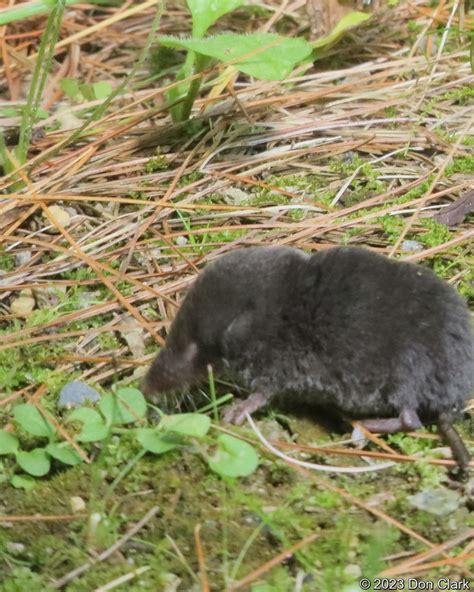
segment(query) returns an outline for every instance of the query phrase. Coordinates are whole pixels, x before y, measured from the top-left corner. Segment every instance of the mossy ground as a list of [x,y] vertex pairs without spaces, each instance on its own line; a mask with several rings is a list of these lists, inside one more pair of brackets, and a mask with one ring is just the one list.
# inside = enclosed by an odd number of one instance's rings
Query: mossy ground
[[[88,505],[88,513],[101,513],[102,519],[93,535],[87,517],[72,521],[36,521],[5,524],[0,535],[2,554],[2,592],[21,589],[48,590],[50,583],[88,560],[88,550],[99,552],[111,546],[153,507],[158,506],[158,513],[108,561],[95,566],[67,586],[67,591],[82,592],[94,589],[135,568],[146,565],[149,569],[128,586],[130,590],[166,589],[166,582],[181,580],[179,590],[199,590],[196,580],[199,568],[193,530],[199,525],[207,572],[212,590],[224,590],[232,580],[241,578],[307,536],[316,533],[317,539],[254,582],[251,589],[281,592],[291,589],[299,573],[304,575],[303,591],[337,592],[354,583],[359,575],[371,578],[388,565],[384,558],[398,553],[423,551],[423,544],[346,500],[325,486],[327,477],[302,475],[282,462],[264,457],[257,472],[242,480],[224,480],[210,472],[198,454],[189,449],[141,459],[111,493],[110,485],[117,474],[137,451],[135,444],[125,438],[109,445],[100,463],[59,470],[38,482],[32,491],[24,492],[3,484],[0,508],[3,515],[62,515],[71,513],[70,499],[79,495]],[[329,483],[344,490],[370,506],[383,511],[435,544],[452,538],[467,526],[474,527],[474,518],[463,505],[445,517],[414,509],[408,499],[421,490],[447,486],[445,468],[419,464],[402,464],[385,472],[354,476],[332,476]],[[301,427],[306,443],[310,432],[318,434],[318,442],[331,443],[331,436],[320,429],[315,431],[310,421],[289,416],[291,429],[297,433]],[[434,579],[443,575],[460,576],[459,565],[425,573],[424,579]],[[411,443],[411,451],[421,449],[407,436],[397,436],[400,450],[404,451],[403,438]],[[251,435],[248,431],[241,429],[240,434]]]

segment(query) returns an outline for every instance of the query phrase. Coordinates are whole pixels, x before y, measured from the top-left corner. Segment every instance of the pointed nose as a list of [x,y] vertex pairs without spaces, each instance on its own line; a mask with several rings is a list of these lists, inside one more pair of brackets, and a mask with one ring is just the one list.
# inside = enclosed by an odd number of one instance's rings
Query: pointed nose
[[153,395],[160,392],[166,392],[181,389],[188,385],[192,384],[198,377],[199,372],[198,355],[198,349],[196,343],[190,342],[177,353],[169,347],[165,346],[156,357],[144,379],[142,386],[142,392],[146,395]]

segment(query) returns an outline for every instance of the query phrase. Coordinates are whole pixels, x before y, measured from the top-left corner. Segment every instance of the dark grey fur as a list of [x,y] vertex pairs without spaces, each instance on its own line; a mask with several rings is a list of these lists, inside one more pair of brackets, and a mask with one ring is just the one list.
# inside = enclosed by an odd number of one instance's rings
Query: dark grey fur
[[[395,261],[361,248],[335,248],[310,256],[295,249],[283,247],[259,247],[237,250],[209,265],[191,288],[172,325],[166,344],[153,363],[145,379],[144,390],[149,394],[181,388],[205,376],[207,363],[225,371],[252,393],[260,393],[265,402],[277,395],[306,403],[332,407],[354,418],[393,418],[408,410],[426,422],[437,421],[441,431],[453,447],[455,437],[446,433],[460,413],[474,387],[474,341],[466,305],[454,290],[427,268]],[[460,464],[466,465],[470,456],[464,451],[453,451]]]

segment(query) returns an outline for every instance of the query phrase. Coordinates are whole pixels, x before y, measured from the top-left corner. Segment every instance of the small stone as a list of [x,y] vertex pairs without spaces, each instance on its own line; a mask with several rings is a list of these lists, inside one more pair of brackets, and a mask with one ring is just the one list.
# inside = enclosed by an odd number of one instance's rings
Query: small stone
[[[70,225],[71,220],[71,216],[65,209],[57,205],[53,205],[49,207],[49,211],[52,217],[64,228]],[[47,223],[48,227],[46,231],[50,234],[59,234],[60,232],[58,228],[53,224],[52,225],[50,221],[43,211],[43,217]]]
[[89,522],[89,534],[94,537],[98,526],[102,520],[102,516],[100,513],[96,512],[90,515]]
[[359,449],[363,449],[367,444],[368,440],[361,428],[358,425],[354,427],[354,428],[351,435],[351,442],[355,447]]
[[144,378],[148,371],[148,368],[144,366],[139,366],[134,369],[132,376],[133,381],[142,382],[140,381]]
[[69,501],[71,510],[74,513],[78,513],[82,512],[86,510],[86,503],[83,498],[82,498],[78,496],[72,496]]
[[125,323],[131,329],[127,329],[120,332],[121,335],[125,340],[134,358],[138,358],[143,357],[145,353],[144,330],[135,319],[131,319]]
[[291,441],[291,437],[290,437],[288,432],[279,422],[274,419],[266,417],[259,421],[258,424],[259,427],[267,439],[272,440]]
[[450,447],[446,446],[441,446],[439,447],[433,448],[431,451],[435,458],[448,459],[452,459],[452,452]]
[[188,239],[184,236],[178,236],[175,241],[178,246],[184,246],[188,243]]
[[69,107],[63,107],[56,112],[56,117],[59,122],[61,131],[68,131],[79,128],[83,124],[83,120],[75,116],[71,111]]
[[19,297],[12,300],[10,305],[10,309],[12,313],[22,318],[26,318],[30,316],[35,306],[35,300],[32,292],[30,289],[21,290]]
[[98,291],[82,291],[80,297],[78,304],[78,309],[84,309],[88,308],[94,304],[101,301],[101,293]]
[[21,251],[15,254],[15,261],[16,267],[21,267],[26,264],[31,260],[32,256],[32,252],[30,251]]
[[409,503],[416,508],[438,516],[443,516],[453,512],[462,504],[462,498],[459,492],[441,488],[422,491],[408,498]]
[[34,288],[33,291],[36,301],[38,309],[52,308],[56,306],[60,303],[61,299],[61,293],[65,295],[66,289],[64,286],[59,286],[55,287]]
[[360,566],[356,564],[348,564],[344,569],[344,573],[349,577],[355,579],[357,579],[361,577],[362,573]]
[[249,200],[249,194],[238,188],[234,187],[230,187],[223,190],[224,200],[227,203],[233,205],[239,205],[244,202]]
[[178,592],[182,580],[175,574],[169,572],[167,573],[162,573],[159,577],[159,583],[162,587],[163,592]]
[[58,403],[59,407],[78,407],[82,405],[87,401],[95,403],[100,400],[100,394],[94,389],[81,381],[72,381],[63,387],[60,393]]
[[344,164],[352,164],[356,157],[356,153],[353,151],[347,151],[342,155],[341,160]]
[[375,507],[383,505],[383,504],[395,501],[395,497],[392,492],[388,491],[383,491],[385,492],[380,492],[373,495],[369,497],[366,501],[366,505],[370,507]]
[[8,541],[6,545],[8,552],[12,554],[13,555],[20,555],[24,552],[26,548],[24,544]]
[[416,241],[412,240],[404,240],[401,245],[403,250],[413,252],[417,252],[422,251],[424,247],[423,246],[422,244]]

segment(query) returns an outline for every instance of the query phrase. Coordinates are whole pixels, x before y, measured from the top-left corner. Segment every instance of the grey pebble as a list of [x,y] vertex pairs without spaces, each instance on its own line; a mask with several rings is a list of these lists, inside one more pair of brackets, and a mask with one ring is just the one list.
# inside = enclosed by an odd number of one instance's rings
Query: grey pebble
[[462,501],[461,495],[457,492],[446,489],[441,488],[422,491],[408,498],[409,504],[418,509],[423,510],[432,514],[439,516],[447,515],[455,511],[461,505]]
[[96,390],[81,381],[72,381],[64,386],[60,393],[58,403],[59,407],[79,407],[85,403],[86,401],[95,402],[99,401],[100,395]]
[[412,240],[407,240],[403,241],[402,246],[403,250],[407,251],[418,252],[422,250],[423,250],[423,245],[420,243],[416,241]]

